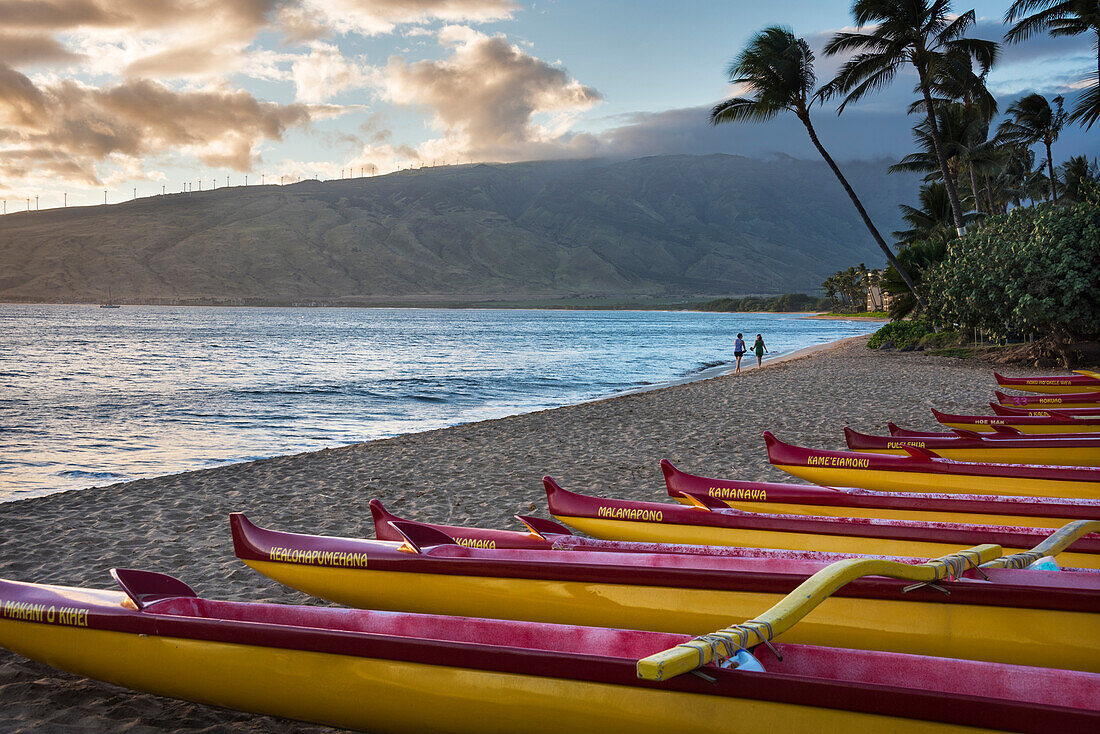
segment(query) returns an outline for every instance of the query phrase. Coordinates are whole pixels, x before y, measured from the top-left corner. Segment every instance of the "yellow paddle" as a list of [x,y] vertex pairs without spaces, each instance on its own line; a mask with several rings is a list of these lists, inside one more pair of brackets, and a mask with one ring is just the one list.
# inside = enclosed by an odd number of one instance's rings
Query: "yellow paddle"
[[716,659],[726,659],[735,655],[737,651],[767,642],[789,629],[836,591],[852,581],[867,576],[884,576],[927,583],[943,579],[950,575],[958,576],[969,568],[985,564],[1001,556],[1003,551],[1000,545],[984,544],[917,565],[912,565],[876,558],[854,558],[835,562],[815,573],[769,610],[757,618],[691,640],[637,661],[637,676],[644,680],[662,681],[697,669]]

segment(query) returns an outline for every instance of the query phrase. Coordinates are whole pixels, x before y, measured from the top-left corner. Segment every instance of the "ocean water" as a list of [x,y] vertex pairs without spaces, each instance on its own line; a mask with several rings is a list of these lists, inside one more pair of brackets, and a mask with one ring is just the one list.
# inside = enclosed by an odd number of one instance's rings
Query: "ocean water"
[[811,320],[792,315],[598,311],[145,307],[106,309],[91,306],[0,305],[0,501],[339,445],[570,404],[719,369],[732,359],[732,338],[741,330],[749,343],[761,331],[774,357],[809,346],[875,330],[875,323]]

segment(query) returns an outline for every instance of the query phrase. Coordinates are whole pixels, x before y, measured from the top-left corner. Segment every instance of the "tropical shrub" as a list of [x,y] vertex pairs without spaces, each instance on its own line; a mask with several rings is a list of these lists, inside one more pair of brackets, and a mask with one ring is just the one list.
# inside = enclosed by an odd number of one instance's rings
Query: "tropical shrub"
[[869,349],[890,348],[904,349],[909,348],[916,348],[920,343],[923,337],[932,331],[930,324],[924,320],[918,319],[909,321],[894,321],[886,324],[873,334],[867,345]]
[[1081,203],[1018,208],[1007,214],[988,218],[981,228],[949,243],[945,261],[926,272],[925,286],[928,290],[932,317],[938,325],[981,329],[993,336],[1007,339],[1033,335],[1067,342],[1095,337],[1100,331],[1100,287],[1096,284],[1100,266],[1100,195],[1092,190]]

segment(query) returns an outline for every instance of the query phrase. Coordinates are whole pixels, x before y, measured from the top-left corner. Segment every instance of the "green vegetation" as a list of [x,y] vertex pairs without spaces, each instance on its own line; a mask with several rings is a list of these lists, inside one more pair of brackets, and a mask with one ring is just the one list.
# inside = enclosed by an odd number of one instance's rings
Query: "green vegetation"
[[1100,195],[1094,190],[1079,203],[1016,208],[1008,214],[989,218],[981,228],[950,244],[945,260],[930,272],[927,285],[932,305],[932,317],[939,323],[980,329],[995,337],[1006,339],[1028,336],[1051,337],[1059,341],[1085,340],[1100,335],[1100,291],[1096,279],[1100,269]]
[[923,320],[913,320],[911,321],[894,321],[885,325],[873,334],[867,345],[869,349],[892,348],[901,349],[918,347],[922,339],[932,331],[930,324]]
[[711,312],[796,312],[821,311],[829,308],[830,301],[825,298],[812,296],[802,293],[797,293],[770,297],[746,297],[738,299],[726,298],[713,300],[697,305],[696,310]]
[[[880,287],[893,322],[876,333],[868,346],[927,349],[945,353],[960,350],[971,327],[997,339],[1037,335],[1056,341],[1088,339],[1100,333],[1100,292],[1095,281],[1100,268],[1100,198],[1096,194],[1100,170],[1084,156],[1072,157],[1056,170],[1053,147],[1066,123],[1090,127],[1100,116],[1100,56],[1096,73],[1088,75],[1070,114],[1063,111],[1064,98],[1029,94],[1013,101],[997,126],[998,103],[985,82],[998,56],[998,43],[966,36],[978,20],[974,10],[954,12],[950,0],[853,0],[854,30],[837,33],[824,47],[826,54],[847,56],[835,78],[817,89],[810,46],[785,28],[774,25],[755,34],[727,70],[728,80],[752,95],[728,99],[711,110],[710,122],[761,122],[788,111],[798,118],[849,196],[890,265],[881,274],[861,264],[834,273],[822,285],[837,311],[864,311],[873,286]],[[838,111],[889,86],[906,66],[915,70],[917,98],[908,111],[920,119],[912,128],[917,150],[890,167],[890,171],[925,174],[918,207],[899,206],[908,228],[895,231],[897,255],[891,251],[815,133],[808,114],[813,105],[839,98]],[[1100,7],[1094,2],[1016,0],[1005,15],[1007,43],[1018,43],[1039,32],[1055,37],[1095,34],[1100,44]],[[1040,146],[1046,157],[1037,164],[1033,146]]]

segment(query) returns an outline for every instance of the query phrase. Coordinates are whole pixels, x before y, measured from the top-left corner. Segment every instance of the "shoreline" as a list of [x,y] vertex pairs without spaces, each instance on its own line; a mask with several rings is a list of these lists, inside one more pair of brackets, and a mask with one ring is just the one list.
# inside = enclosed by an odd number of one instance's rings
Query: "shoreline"
[[[743,358],[741,373],[737,373],[735,363],[726,363],[705,369],[691,374],[654,384],[625,389],[620,392],[575,404],[608,400],[627,395],[639,394],[681,385],[723,377],[729,377],[807,357],[819,352],[837,348],[856,340],[867,339],[870,335],[858,335],[860,336],[847,337],[798,349],[771,359],[765,358],[761,365],[746,364],[747,356]],[[748,351],[746,355],[753,353]],[[559,407],[571,407],[567,405]]]
[[[513,513],[547,515],[541,476],[551,474],[567,489],[597,495],[639,500],[667,500],[658,460],[665,457],[684,470],[702,475],[761,481],[791,481],[768,463],[760,432],[771,429],[782,440],[818,448],[842,448],[844,424],[865,432],[884,433],[887,419],[916,430],[936,427],[929,408],[966,413],[988,400],[994,387],[991,366],[969,360],[952,360],[921,354],[866,350],[862,336],[743,372],[563,407],[329,449],[140,480],[0,504],[0,579],[111,589],[106,569],[114,566],[172,573],[206,598],[291,604],[323,603],[253,573],[235,558],[226,524],[229,512],[245,512],[257,524],[282,530],[347,537],[372,537],[369,500],[378,497],[394,513],[422,521],[516,529]],[[201,733],[221,729],[318,734],[332,729],[172,700],[87,680],[0,650],[0,731],[15,732],[70,728],[97,734],[122,730]]]
[[[186,461],[159,467],[161,473],[145,475],[127,470],[126,465],[108,462],[86,465],[84,482],[55,482],[52,486],[36,485],[21,492],[18,485],[13,485],[0,493],[0,504],[19,502],[37,497],[118,485],[208,469],[212,469],[349,446],[464,425],[607,400],[626,395],[644,393],[734,374],[734,359],[719,364],[689,371],[650,383],[643,382],[599,394],[599,385],[592,383],[594,395],[590,397],[562,394],[557,397],[561,402],[548,407],[535,401],[528,405],[514,404],[506,406],[507,413],[492,410],[493,402],[488,402],[472,415],[452,416],[457,421],[441,425],[421,424],[394,435],[352,441],[348,443],[334,441],[327,445],[298,446],[290,445],[267,447],[273,451],[251,451],[237,458],[231,455],[221,460],[206,459],[188,466]],[[766,355],[762,367],[777,365],[867,335],[858,335],[810,345],[787,352],[777,350],[775,355]],[[742,361],[742,372],[747,373],[758,368],[751,360],[756,356],[749,351]],[[775,314],[789,318],[785,323],[793,323],[798,314]],[[100,472],[116,476],[91,476]],[[838,330],[851,332],[855,327]],[[358,439],[352,434],[348,439]]]

